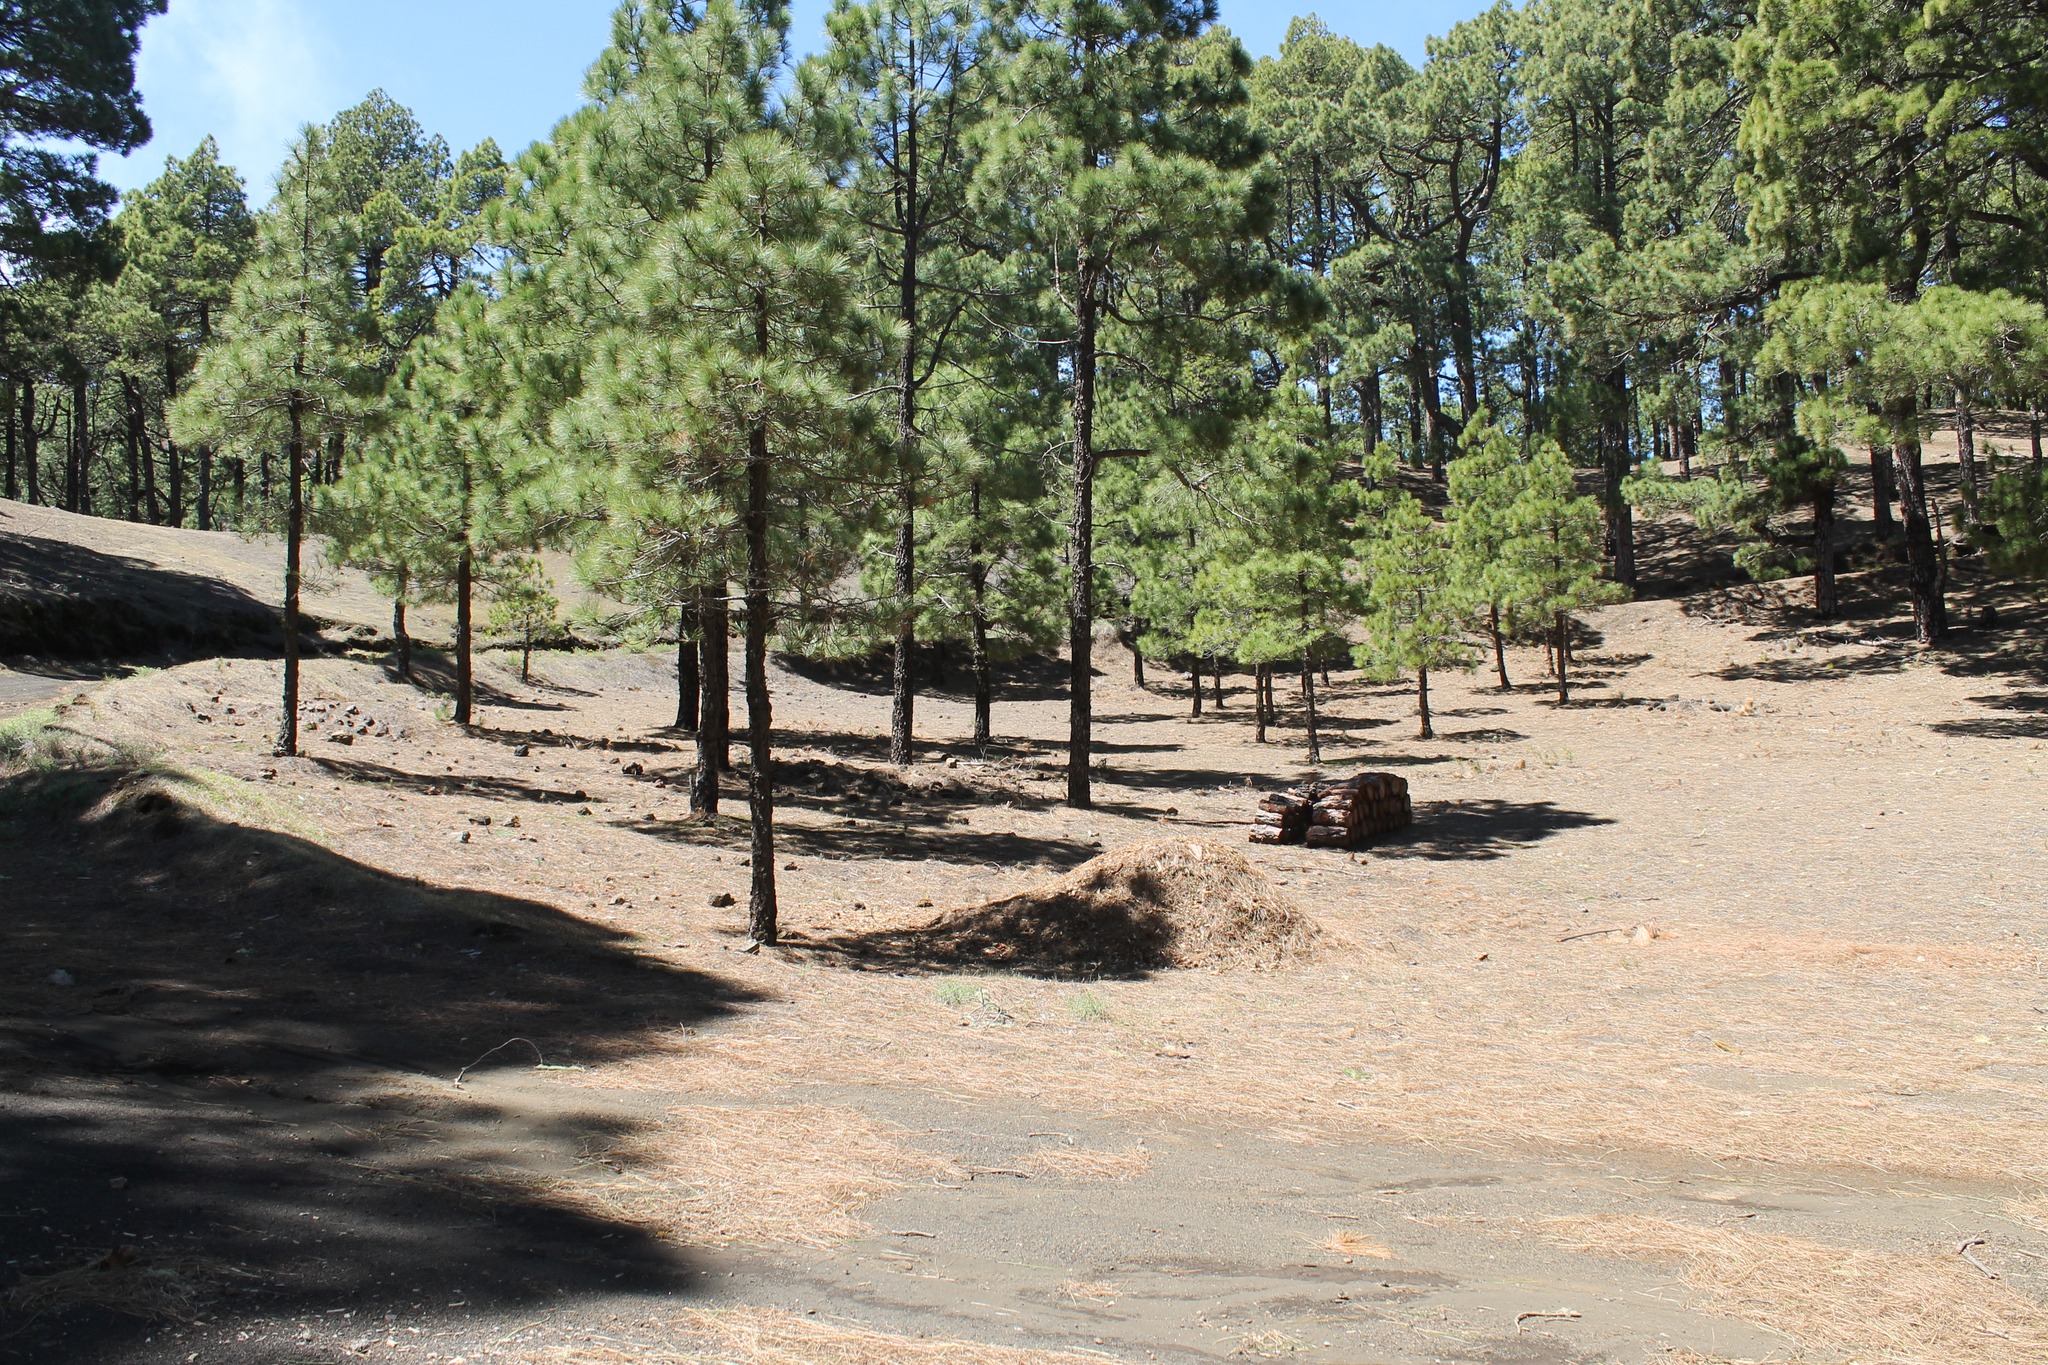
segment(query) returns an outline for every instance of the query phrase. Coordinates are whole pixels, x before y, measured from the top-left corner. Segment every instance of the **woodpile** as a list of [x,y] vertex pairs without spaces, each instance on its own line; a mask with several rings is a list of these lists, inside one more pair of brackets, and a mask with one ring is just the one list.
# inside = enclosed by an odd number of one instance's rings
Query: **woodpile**
[[1412,823],[1412,807],[1405,778],[1390,773],[1362,773],[1333,783],[1316,782],[1261,797],[1249,841],[1264,844],[1304,843],[1314,847],[1352,848],[1365,838],[1399,829]]

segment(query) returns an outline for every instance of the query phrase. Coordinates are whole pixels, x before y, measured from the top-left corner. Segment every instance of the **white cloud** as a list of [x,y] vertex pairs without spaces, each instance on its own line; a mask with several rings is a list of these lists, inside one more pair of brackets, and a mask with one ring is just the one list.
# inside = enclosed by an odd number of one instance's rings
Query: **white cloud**
[[103,158],[103,175],[125,188],[154,178],[167,155],[185,155],[209,132],[219,141],[223,158],[242,171],[254,201],[266,199],[289,142],[303,124],[328,119],[339,104],[332,56],[337,49],[322,17],[306,0],[172,0],[168,12],[145,27],[138,57],[138,86],[155,132],[151,143],[127,158]]

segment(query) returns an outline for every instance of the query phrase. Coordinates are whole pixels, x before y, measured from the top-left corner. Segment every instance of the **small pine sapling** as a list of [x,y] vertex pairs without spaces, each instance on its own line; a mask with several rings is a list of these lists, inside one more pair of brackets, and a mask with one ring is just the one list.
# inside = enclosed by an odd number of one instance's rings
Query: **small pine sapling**
[[494,634],[509,635],[518,641],[522,653],[521,682],[530,682],[531,657],[537,643],[554,637],[560,629],[560,601],[552,590],[552,582],[534,558],[520,558],[509,562],[495,586],[487,626]]

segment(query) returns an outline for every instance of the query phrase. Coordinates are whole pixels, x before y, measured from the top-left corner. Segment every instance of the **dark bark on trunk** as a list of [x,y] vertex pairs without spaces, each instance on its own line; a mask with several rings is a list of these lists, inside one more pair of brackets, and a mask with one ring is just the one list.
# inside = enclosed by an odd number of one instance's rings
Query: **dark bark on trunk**
[[17,500],[20,495],[18,468],[17,429],[14,399],[14,386],[11,382],[7,385],[4,446],[5,452],[5,467],[4,486],[0,486],[0,491],[8,500]]
[[1361,422],[1364,434],[1364,454],[1369,457],[1376,453],[1382,435],[1383,405],[1382,383],[1380,371],[1376,367],[1368,370],[1360,389]]
[[692,604],[687,598],[678,604],[677,705],[674,729],[694,732],[698,726],[701,685],[698,647],[688,627]]
[[1191,716],[1198,717],[1202,716],[1204,702],[1201,660],[1195,656],[1190,656],[1188,670],[1191,686]]
[[305,464],[304,411],[296,401],[288,407],[289,437],[288,441],[289,483],[287,512],[285,594],[283,615],[284,647],[282,712],[277,747],[278,756],[296,756],[298,752],[298,712],[300,689],[300,608],[304,515],[304,468]]
[[521,682],[525,683],[530,681],[530,663],[533,645],[532,641],[530,637],[522,639],[522,661]]
[[1504,640],[1499,607],[1497,603],[1489,606],[1489,632],[1494,652],[1500,690],[1504,692],[1511,690],[1511,685],[1505,663]]
[[398,583],[399,593],[393,600],[393,633],[395,653],[395,669],[398,678],[408,683],[412,681],[412,642],[408,629],[405,593],[407,589],[405,578],[402,574]]
[[992,682],[988,646],[988,621],[986,595],[989,567],[984,559],[981,539],[982,489],[977,479],[970,486],[970,525],[967,567],[970,591],[970,666],[973,677],[974,701],[973,740],[977,755],[985,758],[990,743],[992,722]]
[[472,548],[465,542],[458,555],[456,578],[456,663],[457,667],[456,684],[455,724],[467,726],[472,723],[474,706],[473,645],[473,594],[474,562]]
[[1267,742],[1268,710],[1265,682],[1268,665],[1260,664],[1254,669],[1255,742],[1263,744]]
[[1974,411],[1971,396],[1959,387],[1955,392],[1955,416],[1964,505],[1971,520],[1975,521],[1975,510],[1980,493],[1976,451]]
[[[1929,645],[1943,643],[1948,632],[1941,582],[1942,570],[1933,535],[1928,498],[1923,475],[1921,446],[1917,436],[1909,435],[1895,444],[1893,461],[1900,502],[1907,558],[1907,583],[1919,641]],[[1918,413],[1917,400],[1910,397],[1888,405],[1894,430],[1913,433]]]
[[[774,836],[774,779],[770,701],[767,677],[767,644],[769,632],[769,587],[768,510],[770,483],[766,429],[757,426],[749,434],[748,489],[745,522],[746,554],[744,680],[748,714],[750,765],[748,785],[751,875],[748,928],[754,942],[776,944],[779,935]],[[763,354],[766,350],[765,337],[759,337]],[[757,322],[757,333],[766,326]]]
[[1321,758],[1313,657],[1306,651],[1303,656],[1301,678],[1307,730],[1307,761],[1312,764],[1320,764]]
[[697,767],[690,800],[694,811],[705,818],[718,814],[719,775],[727,769],[729,744],[728,622],[723,585],[707,585],[698,590],[701,701],[696,738]]
[[1836,514],[1836,485],[1830,480],[1815,491],[1813,498],[1813,517],[1815,548],[1814,586],[1816,615],[1823,620],[1833,619],[1839,611],[1839,597],[1835,566]]
[[122,379],[124,418],[124,439],[127,470],[128,518],[131,522],[156,521],[152,510],[144,507],[141,425],[142,421],[140,397],[132,377],[123,375]]
[[1873,517],[1876,538],[1880,541],[1889,541],[1898,529],[1893,513],[1893,502],[1896,495],[1892,449],[1888,446],[1872,446],[1870,451],[1872,487]]
[[1554,635],[1553,656],[1557,685],[1558,703],[1562,705],[1569,703],[1569,689],[1567,645],[1568,627],[1566,614],[1560,610],[1554,614]]
[[1420,665],[1417,670],[1417,692],[1419,727],[1418,738],[1427,740],[1434,738],[1429,697],[1429,677],[1427,665]]
[[1223,667],[1220,657],[1212,656],[1211,662],[1212,668],[1213,695],[1214,707],[1219,712],[1225,709]]
[[2043,415],[2041,401],[2037,398],[2030,404],[2030,435],[2031,445],[2030,460],[2033,470],[2037,473],[2042,469],[2044,456],[2043,445]]
[[1603,479],[1602,498],[1611,571],[1614,581],[1632,592],[1637,585],[1632,509],[1623,492],[1623,482],[1631,466],[1629,399],[1625,371],[1614,369],[1600,375],[1598,382],[1601,391],[1600,438]]
[[35,380],[31,377],[23,380],[21,387],[20,413],[22,430],[22,446],[25,468],[27,499],[31,504],[40,504],[42,500],[40,484],[39,447],[40,434],[37,425]]
[[1693,464],[1696,459],[1700,426],[1698,414],[1694,411],[1681,420],[1678,430],[1678,453],[1681,480],[1690,481],[1693,476]]
[[1072,502],[1069,532],[1070,595],[1069,600],[1070,692],[1066,805],[1080,810],[1091,807],[1093,588],[1092,576],[1095,389],[1097,376],[1098,264],[1091,260],[1083,262],[1077,284],[1079,297],[1077,334],[1074,349]]

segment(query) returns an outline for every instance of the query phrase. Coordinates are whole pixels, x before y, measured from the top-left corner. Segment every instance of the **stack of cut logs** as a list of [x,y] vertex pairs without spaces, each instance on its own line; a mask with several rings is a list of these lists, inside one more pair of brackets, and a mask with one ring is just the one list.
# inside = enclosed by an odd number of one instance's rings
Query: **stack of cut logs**
[[1250,836],[1251,842],[1265,844],[1305,843],[1311,846],[1353,848],[1363,839],[1404,827],[1412,823],[1412,807],[1405,778],[1387,773],[1362,773],[1335,783],[1314,782],[1261,797]]

